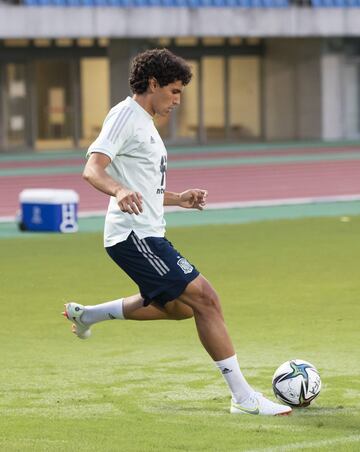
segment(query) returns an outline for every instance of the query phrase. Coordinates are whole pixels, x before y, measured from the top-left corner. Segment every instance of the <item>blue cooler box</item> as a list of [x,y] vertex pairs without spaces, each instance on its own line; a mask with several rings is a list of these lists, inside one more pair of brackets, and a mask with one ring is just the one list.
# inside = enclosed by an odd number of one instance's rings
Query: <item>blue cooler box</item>
[[50,189],[26,189],[20,193],[19,198],[21,210],[20,221],[20,229],[31,231],[49,231],[66,233],[71,232],[76,232],[78,229],[77,214],[79,198],[78,194],[72,190]]

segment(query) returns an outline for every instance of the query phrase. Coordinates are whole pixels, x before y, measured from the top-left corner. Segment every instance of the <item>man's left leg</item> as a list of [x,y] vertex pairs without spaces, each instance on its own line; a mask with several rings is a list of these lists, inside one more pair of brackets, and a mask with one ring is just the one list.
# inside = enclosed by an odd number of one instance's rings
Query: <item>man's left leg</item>
[[232,396],[231,407],[231,413],[236,414],[286,415],[291,413],[291,408],[272,402],[253,390],[246,380],[240,369],[233,345],[225,324],[219,298],[210,283],[201,275],[200,275],[190,283],[179,297],[181,301],[189,306],[193,309],[196,327],[202,344],[221,372],[228,386]]

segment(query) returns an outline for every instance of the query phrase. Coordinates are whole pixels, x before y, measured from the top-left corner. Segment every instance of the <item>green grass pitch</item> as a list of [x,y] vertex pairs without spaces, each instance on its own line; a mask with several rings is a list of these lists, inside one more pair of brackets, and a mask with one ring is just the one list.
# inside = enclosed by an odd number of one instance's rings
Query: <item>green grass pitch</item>
[[26,239],[5,239],[0,241],[1,256],[0,405],[0,451],[19,451],[262,451],[315,450],[358,451],[360,447],[360,374],[359,307],[360,217],[352,217],[350,222],[342,222],[337,218],[263,222],[243,225],[173,228],[168,231],[168,237],[212,282],[221,297],[225,316],[244,373],[255,388],[272,398],[271,379],[275,368],[287,359],[298,358],[308,360],[317,366],[322,377],[323,391],[310,408],[296,410],[290,417],[230,416],[228,391],[220,375],[200,345],[192,319],[180,322],[155,322],[109,321],[93,328],[93,336],[87,341],[80,341],[70,333],[70,325],[60,314],[64,302],[71,300],[92,304],[135,293],[136,287],[110,260],[102,248],[102,234],[40,235]]

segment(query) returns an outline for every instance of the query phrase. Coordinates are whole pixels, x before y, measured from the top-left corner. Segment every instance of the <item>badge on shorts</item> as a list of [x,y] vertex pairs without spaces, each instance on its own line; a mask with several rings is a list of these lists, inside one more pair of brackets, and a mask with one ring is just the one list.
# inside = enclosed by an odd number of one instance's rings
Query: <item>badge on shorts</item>
[[184,258],[182,258],[178,260],[177,263],[183,271],[186,274],[191,273],[193,270],[193,266]]

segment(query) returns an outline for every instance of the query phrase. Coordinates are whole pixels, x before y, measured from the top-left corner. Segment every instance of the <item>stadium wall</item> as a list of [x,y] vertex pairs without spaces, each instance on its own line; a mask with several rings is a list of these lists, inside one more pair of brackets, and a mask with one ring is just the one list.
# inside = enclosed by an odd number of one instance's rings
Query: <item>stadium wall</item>
[[[185,8],[161,10],[157,8],[142,9],[18,7],[0,6],[0,56],[0,150],[86,147],[98,132],[107,109],[129,94],[128,79],[129,62],[135,54],[147,48],[166,46],[191,62],[195,75],[193,83],[185,90],[183,106],[169,121],[157,124],[167,143],[175,144],[224,141],[296,140],[317,139],[357,139],[360,135],[360,40],[358,36],[359,10],[317,10],[293,8],[267,10],[217,9],[204,8],[191,11]],[[50,20],[51,13],[57,20]]]
[[266,40],[264,82],[265,86],[264,95],[265,136],[267,140],[282,139],[312,139],[322,137],[321,126],[321,68],[320,64],[322,41],[318,39],[295,39],[291,40],[275,39]]
[[[346,88],[346,82],[342,75],[345,71],[345,63],[343,55],[333,54],[323,54],[321,60],[321,68],[323,76],[322,81],[322,132],[323,138],[328,140],[341,138],[346,133],[344,121],[342,120],[344,111],[342,87]],[[345,85],[344,87],[342,82],[344,79]]]
[[359,36],[360,8],[300,8],[296,7],[278,8],[170,8],[149,7],[145,8],[79,7],[41,6],[43,7],[11,6],[0,4],[0,38],[16,38],[85,37],[91,36],[98,37],[129,38],[157,37],[161,29],[161,36],[225,36],[290,37]]

